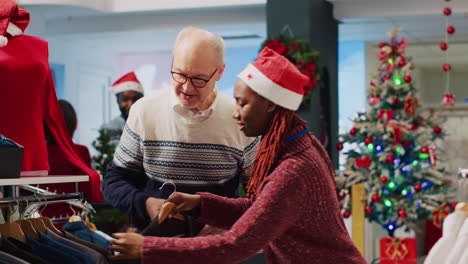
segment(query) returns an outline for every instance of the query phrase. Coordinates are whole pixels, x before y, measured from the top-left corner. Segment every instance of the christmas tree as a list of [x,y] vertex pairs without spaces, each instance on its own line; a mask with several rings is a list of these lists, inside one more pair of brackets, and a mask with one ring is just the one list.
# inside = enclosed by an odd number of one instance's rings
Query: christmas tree
[[93,160],[95,164],[95,169],[105,178],[107,165],[113,160],[113,157],[116,147],[111,141],[112,138],[110,133],[105,129],[100,129],[98,138],[92,142],[93,147],[98,151],[97,155],[93,156]]
[[380,42],[377,56],[380,62],[375,76],[368,86],[368,110],[364,113],[358,113],[353,127],[348,134],[341,136],[338,149],[343,150],[346,160],[343,173],[336,178],[344,217],[350,217],[350,188],[353,184],[364,183],[366,191],[366,218],[379,224],[392,236],[398,227],[414,228],[417,220],[426,219],[447,200],[447,189],[451,183],[446,178],[446,171],[437,160],[440,150],[434,143],[437,139],[443,139],[444,135],[438,119],[432,116],[424,118],[419,110],[418,100],[411,73],[414,68],[409,57],[405,55],[407,40],[397,38],[398,29],[394,29],[389,33],[391,42]]

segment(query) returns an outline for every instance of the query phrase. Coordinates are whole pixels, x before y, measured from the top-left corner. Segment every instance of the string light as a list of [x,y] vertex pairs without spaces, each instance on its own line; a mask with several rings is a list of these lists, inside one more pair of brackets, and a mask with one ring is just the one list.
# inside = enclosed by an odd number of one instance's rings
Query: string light
[[384,202],[385,206],[390,207],[392,207],[393,203],[389,200],[388,199],[384,200]]

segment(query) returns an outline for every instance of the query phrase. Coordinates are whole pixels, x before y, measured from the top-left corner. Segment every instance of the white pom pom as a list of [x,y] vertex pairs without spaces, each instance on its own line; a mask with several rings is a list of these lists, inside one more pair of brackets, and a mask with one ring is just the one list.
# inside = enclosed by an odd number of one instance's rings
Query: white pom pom
[[7,45],[8,41],[8,39],[4,36],[0,36],[0,47],[3,47]]

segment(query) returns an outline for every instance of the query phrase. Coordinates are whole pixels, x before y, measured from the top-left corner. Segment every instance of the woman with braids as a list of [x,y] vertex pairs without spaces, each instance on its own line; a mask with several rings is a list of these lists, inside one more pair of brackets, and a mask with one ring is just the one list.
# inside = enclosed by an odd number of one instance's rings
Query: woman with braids
[[229,199],[207,193],[188,194],[175,193],[167,200],[177,205],[171,214],[193,209],[199,212],[198,221],[229,230],[222,234],[203,237],[178,238],[144,237],[138,234],[116,234],[113,249],[122,253],[121,257],[141,258],[143,263],[239,263],[263,249],[267,263],[367,263],[353,244],[345,228],[339,209],[334,180],[334,169],[325,150],[319,142],[307,129],[306,122],[293,112],[298,108],[305,93],[304,89],[309,79],[284,57],[265,47],[256,61],[250,64],[239,74],[234,93],[237,104],[237,108],[233,116],[238,122],[241,130],[249,137],[263,136],[255,158],[253,173],[247,187],[248,198]]

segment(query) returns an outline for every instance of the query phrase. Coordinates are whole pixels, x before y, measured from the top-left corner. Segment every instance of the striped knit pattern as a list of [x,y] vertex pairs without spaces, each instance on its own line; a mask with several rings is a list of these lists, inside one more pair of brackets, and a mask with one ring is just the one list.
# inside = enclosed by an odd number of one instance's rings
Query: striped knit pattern
[[[248,172],[253,163],[258,139],[248,138],[242,135],[235,122],[230,115],[234,109],[232,101],[218,94],[218,101],[212,115],[207,119],[194,124],[188,124],[176,113],[172,110],[169,104],[165,104],[163,99],[171,95],[166,92],[161,94],[140,100],[133,107],[114,157],[114,161],[117,166],[137,170],[143,169],[148,177],[161,182],[172,182],[178,185],[220,185],[235,177],[241,177],[243,182],[247,181],[250,176]],[[153,115],[161,112],[165,114]]]

